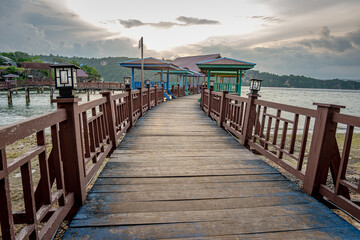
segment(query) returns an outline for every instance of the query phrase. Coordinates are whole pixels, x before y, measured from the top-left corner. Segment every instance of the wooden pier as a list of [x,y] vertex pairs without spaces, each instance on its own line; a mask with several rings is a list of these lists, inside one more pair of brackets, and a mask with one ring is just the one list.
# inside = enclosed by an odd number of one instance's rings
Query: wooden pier
[[90,192],[86,203],[73,219],[64,239],[251,239],[360,239],[360,232],[313,198],[307,195],[273,168],[266,164],[215,123],[199,108],[198,95],[193,95],[162,104],[145,115],[137,122],[114,152]]
[[[129,88],[123,93],[102,92],[102,98],[81,104],[79,98],[66,98],[56,99],[58,110],[0,128],[0,210],[1,238],[6,239],[51,239],[64,219],[72,221],[64,239],[261,239],[360,239],[360,232],[335,214],[324,204],[344,210],[356,219],[360,220],[360,182],[348,173],[358,174],[350,164],[351,146],[354,130],[360,128],[360,117],[351,116],[340,113],[342,106],[317,103],[317,110],[264,101],[252,93],[247,98],[202,88],[201,95],[185,96],[185,88],[177,86],[172,89],[172,95],[177,98],[166,102],[164,85],[133,90]],[[281,167],[303,183],[303,189],[299,188],[251,152],[259,153]],[[21,176],[24,209],[14,209],[10,183],[18,182],[17,173]],[[13,144],[28,138],[33,138],[33,145],[18,157],[7,153]],[[90,192],[86,192],[87,186],[107,157],[111,157]],[[345,131],[343,144],[335,137],[338,123]],[[38,163],[37,172],[32,171]]]

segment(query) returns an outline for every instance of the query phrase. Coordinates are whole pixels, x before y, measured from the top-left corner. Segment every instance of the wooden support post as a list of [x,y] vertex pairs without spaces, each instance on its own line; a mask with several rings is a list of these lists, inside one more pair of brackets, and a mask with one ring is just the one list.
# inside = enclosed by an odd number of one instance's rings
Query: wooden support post
[[90,91],[89,90],[85,91],[87,92],[87,101],[90,101]]
[[148,110],[152,109],[151,108],[151,89],[150,84],[147,84],[148,94]]
[[245,113],[243,135],[242,139],[240,139],[242,144],[243,145],[248,148],[249,148],[248,142],[249,140],[250,138],[251,140],[253,127],[255,125],[256,115],[256,106],[254,103],[254,102],[258,97],[258,95],[254,94],[248,94],[248,102],[246,105]]
[[8,101],[8,105],[12,105],[12,92],[13,91],[9,90],[7,92]]
[[29,88],[25,88],[25,94],[26,104],[30,103],[30,89]]
[[154,86],[155,90],[154,94],[155,98],[154,106],[158,105],[157,96],[157,86],[156,85]]
[[178,97],[180,97],[180,84],[178,84],[178,92],[177,90],[178,93]]
[[67,120],[59,124],[59,134],[61,149],[61,154],[63,162],[64,179],[66,192],[74,192],[75,198],[75,204],[74,208],[76,209],[85,203],[86,197],[86,192],[84,170],[84,162],[82,150],[81,135],[80,120],[78,102],[82,99],[78,98],[59,98],[53,101],[57,103],[57,109],[66,109],[67,115]]
[[133,127],[133,100],[132,91],[131,87],[127,88],[126,87],[126,91],[129,93],[128,100],[129,121],[130,122],[129,129]]
[[175,96],[174,87],[174,85],[172,85],[172,87],[171,91],[174,96]]
[[52,88],[50,88],[50,102],[52,103],[54,93],[54,89]]
[[[318,114],[315,120],[314,130],[311,143],[309,154],[308,162],[306,170],[306,177],[304,180],[304,191],[310,195],[321,198],[318,194],[317,195],[320,184],[326,184],[328,172],[330,167],[330,164],[334,157],[334,149],[338,148],[336,140],[336,133],[337,123],[331,122],[331,117],[333,113],[339,113],[341,108],[345,107],[331,104],[326,104],[314,103],[314,105],[317,105],[317,110]],[[337,165],[332,167],[338,167]]]
[[102,96],[105,97],[106,97],[106,107],[105,112],[107,116],[107,120],[109,129],[109,133],[110,141],[114,142],[111,150],[109,153],[109,157],[110,156],[117,146],[116,134],[115,119],[115,112],[114,107],[115,109],[114,103],[111,99],[111,92],[101,92]]
[[223,127],[223,122],[225,121],[225,117],[227,104],[228,100],[227,102],[226,95],[230,92],[226,91],[223,91],[223,94],[221,98],[220,107],[220,112],[219,121],[218,125],[221,127]]
[[143,92],[142,88],[143,89],[142,87],[138,87],[139,92],[139,96],[138,96],[140,99],[140,116],[138,117],[142,117],[143,115]]
[[213,86],[210,86],[209,88],[208,103],[208,111],[207,116],[210,117],[211,109],[211,93],[213,90],[214,89]]

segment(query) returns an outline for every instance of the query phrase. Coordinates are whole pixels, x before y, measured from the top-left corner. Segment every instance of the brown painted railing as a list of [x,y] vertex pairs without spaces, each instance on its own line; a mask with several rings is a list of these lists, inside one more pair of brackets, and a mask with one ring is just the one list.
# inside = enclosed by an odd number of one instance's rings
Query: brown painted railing
[[185,88],[184,86],[180,86],[180,84],[176,85],[178,86],[172,85],[171,92],[175,97],[180,97],[185,96]]
[[[35,80],[19,80],[11,82],[0,81],[0,89],[8,89],[20,87],[28,87],[41,86],[54,87],[56,83],[52,80],[39,80],[33,79]],[[80,90],[85,89],[95,89],[93,90],[109,89],[113,90],[120,89],[125,89],[125,87],[123,83],[110,82],[78,82],[78,87],[76,88]]]
[[[140,89],[113,95],[109,92],[102,93],[102,98],[79,105],[80,98],[56,99],[58,110],[24,121],[0,128],[0,212],[1,234],[3,239],[51,239],[65,217],[71,218],[72,214],[86,201],[86,187],[94,176],[107,156],[115,150],[124,133],[135,124],[136,120],[142,116],[148,110],[164,101],[164,88],[154,88]],[[11,197],[10,185],[18,181],[14,176],[18,171],[21,177],[24,202],[24,208],[19,212],[14,212],[14,201]],[[37,143],[30,149],[15,158],[9,156],[6,151],[9,146],[27,137],[35,137]],[[40,181],[32,181],[35,177],[31,167],[39,164]]]
[[[247,98],[231,95],[227,91],[217,92],[202,88],[200,107],[222,127],[238,138],[243,145],[255,152],[263,155],[277,164],[303,182],[303,188],[305,192],[320,199],[324,198],[346,211],[356,218],[360,220],[360,205],[358,200],[360,195],[360,184],[359,179],[348,181],[347,173],[359,170],[349,170],[348,164],[354,128],[360,128],[360,117],[351,116],[339,113],[342,106],[315,103],[317,110],[298,107],[260,100],[255,95],[251,95]],[[346,125],[345,141],[340,151],[336,134],[339,129],[338,124]],[[358,177],[360,172],[355,172]]]

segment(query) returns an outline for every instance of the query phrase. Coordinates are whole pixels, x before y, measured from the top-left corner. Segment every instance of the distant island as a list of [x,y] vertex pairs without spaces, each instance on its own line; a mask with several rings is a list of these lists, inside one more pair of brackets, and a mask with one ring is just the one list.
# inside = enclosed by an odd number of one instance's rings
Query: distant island
[[[272,73],[262,72],[255,70],[247,70],[243,79],[243,85],[249,85],[250,78],[263,79],[263,86],[268,87],[306,88],[337,89],[341,89],[360,90],[360,81],[335,79],[323,80],[303,76],[291,75],[284,75],[280,76]],[[136,58],[120,57],[88,58],[82,57],[65,57],[51,54],[49,55],[35,55],[31,57],[37,61],[48,62],[60,62],[64,61],[71,62],[75,62],[95,68],[101,76],[102,79],[107,82],[122,82],[124,76],[131,76],[131,69],[120,67],[118,63],[121,62],[135,59]],[[159,76],[154,75],[153,71],[145,71],[144,74],[145,79],[158,80]],[[141,71],[135,71],[135,79],[141,79]],[[171,81],[176,81],[176,77],[171,75]],[[5,55],[7,54],[0,53],[0,55]]]

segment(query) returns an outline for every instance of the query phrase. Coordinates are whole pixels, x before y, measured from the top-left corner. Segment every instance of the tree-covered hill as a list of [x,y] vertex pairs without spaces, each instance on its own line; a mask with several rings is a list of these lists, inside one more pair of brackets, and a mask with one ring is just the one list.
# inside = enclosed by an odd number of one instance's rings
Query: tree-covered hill
[[[23,60],[25,55],[26,60],[32,61],[55,62],[67,61],[69,62],[74,60],[78,63],[93,67],[99,72],[104,81],[109,82],[122,82],[125,75],[126,76],[131,76],[131,69],[122,67],[118,64],[120,62],[132,60],[135,58],[121,57],[91,58],[77,57],[71,57],[56,56],[51,54],[49,55],[43,55],[31,56],[25,53],[17,52],[15,53],[0,53],[5,56],[17,60]],[[252,78],[263,79],[263,86],[272,87],[308,88],[340,89],[351,89],[360,90],[360,81],[346,80],[335,79],[327,80],[322,80],[303,76],[285,75],[280,76],[272,73],[262,72],[254,70],[247,71],[243,80],[243,85],[249,85],[249,80]],[[159,79],[159,75],[155,75],[153,71],[144,71],[144,79],[157,80]],[[141,71],[135,70],[135,79],[141,79]],[[171,81],[176,81],[176,77],[171,75]]]

